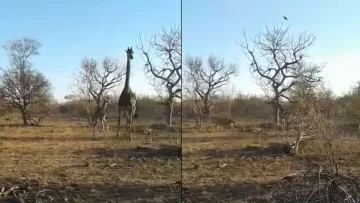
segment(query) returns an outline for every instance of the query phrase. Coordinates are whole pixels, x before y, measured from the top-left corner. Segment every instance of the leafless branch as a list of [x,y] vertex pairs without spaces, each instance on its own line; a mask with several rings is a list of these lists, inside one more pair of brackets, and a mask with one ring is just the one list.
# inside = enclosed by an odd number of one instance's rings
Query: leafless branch
[[[240,46],[245,49],[245,54],[250,62],[250,70],[255,76],[265,92],[271,97],[271,101],[275,109],[282,111],[282,108],[280,104],[281,99],[289,99],[287,93],[300,79],[315,83],[321,80],[319,74],[322,70],[322,66],[307,65],[304,60],[306,57],[306,50],[311,46],[312,46],[316,38],[312,35],[305,33],[301,33],[296,39],[288,34],[289,28],[284,28],[282,25],[271,28],[267,27],[264,31],[251,40],[253,46],[251,46],[247,37],[244,32],[244,41]],[[278,125],[279,123],[279,119],[276,115]]]
[[[145,72],[150,79],[150,83],[155,89],[159,93],[160,97],[164,97],[161,95],[166,95],[166,103],[169,107],[169,124],[171,125],[172,110],[172,106],[175,98],[181,99],[181,71],[182,67],[181,62],[181,31],[180,26],[176,26],[178,27],[173,27],[168,30],[163,29],[161,33],[153,35],[150,40],[146,40],[148,48],[145,50],[144,45],[141,35],[139,37],[140,44],[139,42],[138,48],[142,53],[142,57],[145,62]],[[155,52],[153,57],[151,52]],[[157,60],[159,62],[154,62]]]
[[91,117],[95,112],[102,111],[103,103],[110,91],[119,84],[122,80],[125,74],[125,68],[120,66],[117,62],[107,57],[105,57],[100,63],[93,59],[84,58],[82,62],[80,68],[78,72],[73,79],[72,92],[77,95],[80,100],[87,101],[84,107],[88,113],[88,117],[90,124],[92,121]]
[[[138,47],[142,52],[145,63],[145,72],[149,74],[150,80],[156,80],[156,86],[164,86],[169,98],[177,98],[181,99],[181,34],[180,27],[174,27],[168,31],[164,29],[160,34],[152,36],[148,43],[149,48],[148,51],[145,51],[144,45],[142,40],[140,36],[140,44]],[[151,56],[150,50],[154,51],[156,58],[160,60],[159,64],[154,63],[153,60],[154,60]]]
[[215,95],[218,90],[229,82],[231,76],[237,73],[237,67],[235,63],[226,64],[223,59],[220,59],[214,55],[209,55],[206,68],[203,64],[203,60],[199,57],[188,56],[186,60],[186,65],[189,70],[186,73],[186,81],[188,86],[192,86],[193,89],[196,93],[201,99],[204,104],[204,113],[209,115],[211,104],[211,97]]

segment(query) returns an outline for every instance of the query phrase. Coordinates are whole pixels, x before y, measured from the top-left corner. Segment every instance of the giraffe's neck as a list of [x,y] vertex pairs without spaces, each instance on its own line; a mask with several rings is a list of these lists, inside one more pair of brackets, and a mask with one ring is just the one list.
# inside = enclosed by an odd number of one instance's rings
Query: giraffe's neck
[[130,71],[130,60],[131,59],[127,58],[126,74],[124,89],[128,90],[129,88]]

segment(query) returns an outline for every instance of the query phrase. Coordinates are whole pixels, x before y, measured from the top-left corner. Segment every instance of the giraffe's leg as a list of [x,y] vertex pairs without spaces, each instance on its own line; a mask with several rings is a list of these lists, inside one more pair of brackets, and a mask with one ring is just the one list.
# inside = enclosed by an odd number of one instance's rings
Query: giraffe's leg
[[136,104],[133,108],[132,115],[132,126],[134,129],[134,124],[135,118],[134,120],[136,113]]
[[93,122],[91,122],[91,124],[89,126],[90,131],[89,134],[90,136],[94,136],[93,127]]
[[93,126],[93,121],[89,121],[89,127],[88,125],[89,129],[89,136],[92,136]]
[[93,121],[92,128],[92,136],[95,137],[95,132],[97,124],[97,119]]
[[129,110],[127,113],[127,127],[130,128],[130,121],[131,113]]
[[130,113],[127,109],[126,114],[126,124],[127,128],[126,126],[127,132],[129,135],[130,141],[132,141],[132,138],[131,133],[129,129],[130,129]]
[[102,132],[104,136],[106,136],[105,127],[104,123],[105,124],[104,122],[104,118],[101,119]]
[[118,115],[117,130],[117,137],[119,137],[120,131],[120,127],[121,123],[122,111],[120,107],[118,111]]
[[132,121],[133,113],[131,112],[129,112],[128,119],[129,126],[130,140],[131,142],[133,140],[132,133]]
[[105,133],[106,137],[108,135],[108,131],[109,127],[107,122],[106,117],[104,117],[104,121],[106,130],[106,135]]

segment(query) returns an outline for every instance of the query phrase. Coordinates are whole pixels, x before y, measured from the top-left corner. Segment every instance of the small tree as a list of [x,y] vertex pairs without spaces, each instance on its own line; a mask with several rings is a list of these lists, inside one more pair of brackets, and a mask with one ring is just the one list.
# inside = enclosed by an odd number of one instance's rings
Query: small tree
[[358,123],[358,129],[360,132],[360,80],[351,90],[348,94],[345,95],[338,99],[339,110],[341,115],[344,116],[352,121],[356,120]]
[[233,85],[221,89],[221,95],[220,93],[221,98],[221,102],[224,106],[226,110],[228,119],[229,118],[232,118],[232,110],[235,99],[236,91],[236,87]]
[[[194,89],[189,88],[185,88],[187,94],[182,96],[188,101],[187,103],[190,108],[197,124],[197,127],[201,128],[202,127],[203,119],[203,106],[201,102],[201,100],[197,94],[194,90]],[[184,109],[184,106],[183,107]]]
[[251,63],[250,68],[251,72],[254,74],[263,90],[268,97],[274,109],[274,117],[277,124],[280,125],[280,116],[284,110],[280,102],[283,99],[290,101],[288,94],[288,92],[296,83],[299,79],[308,81],[307,83],[317,82],[321,79],[318,74],[322,71],[322,67],[305,64],[304,59],[306,56],[304,52],[314,43],[315,39],[314,35],[309,35],[305,33],[301,33],[296,39],[288,34],[288,28],[285,29],[281,26],[276,26],[272,28],[266,27],[265,31],[261,33],[252,40],[252,46],[251,48],[247,38],[244,33],[244,43],[240,45],[245,49],[246,53],[245,53]]
[[40,125],[41,121],[43,120],[50,115],[58,113],[58,105],[55,99],[49,97],[45,101],[35,104],[31,104],[31,105],[28,111],[29,115],[29,120],[30,120],[32,124],[39,125]]
[[84,101],[86,104],[87,102],[88,101],[80,100],[80,96],[82,95],[69,94],[64,97],[67,101],[66,105],[65,103],[64,105],[64,109],[63,109],[66,113],[70,113],[71,116],[74,117],[78,118],[79,120],[80,121],[82,117],[87,117],[87,113],[83,113],[84,109],[86,112],[86,106],[88,105],[84,105]]
[[212,103],[211,99],[214,94],[222,87],[227,84],[230,79],[232,75],[236,74],[237,70],[236,64],[232,63],[226,64],[223,59],[220,59],[214,55],[209,55],[207,62],[207,66],[203,66],[203,60],[199,57],[195,57],[189,56],[186,60],[186,65],[188,69],[186,73],[186,77],[187,85],[190,85],[201,99],[204,104],[204,114],[209,116]]
[[300,100],[315,100],[316,106],[317,104],[318,113],[322,115],[327,118],[331,118],[332,116],[334,105],[334,95],[332,91],[330,89],[326,88],[322,81],[320,81],[316,83],[310,83],[306,81],[308,80],[303,80],[299,79],[294,87],[289,92],[289,96],[293,104],[291,105],[296,105],[296,103]]
[[[166,104],[168,117],[167,122],[170,128],[172,124],[172,119],[174,104],[176,98],[181,100],[181,91],[182,93],[181,82],[182,76],[181,71],[182,67],[181,62],[181,30],[179,25],[178,27],[174,27],[169,30],[164,30],[159,34],[152,36],[150,40],[147,40],[149,49],[145,50],[143,42],[140,35],[140,45],[137,47],[141,50],[144,57],[145,65],[145,70],[150,80],[150,83],[158,93],[161,100]],[[156,57],[154,59],[151,55],[151,51],[155,52]],[[158,63],[154,62],[158,58]]]
[[0,92],[3,98],[20,111],[24,125],[33,124],[40,124],[34,121],[28,111],[30,106],[47,104],[51,98],[51,83],[43,74],[33,68],[30,59],[34,56],[39,55],[38,50],[42,45],[34,39],[26,38],[22,39],[8,42],[3,47],[8,53],[10,61],[10,67],[6,69],[1,69],[2,73],[1,75]]
[[[291,124],[296,125],[296,140],[292,143],[287,140],[287,136],[292,135],[290,127],[289,129],[290,121],[286,127],[287,128],[283,127],[283,132],[285,136],[287,152],[293,155],[297,154],[299,149],[300,143],[310,138],[315,139],[315,136],[311,136],[312,130],[316,128],[315,122],[320,122],[320,116],[321,108],[318,102],[319,97],[322,93],[320,88],[322,84],[318,83],[316,84],[303,80],[298,80],[296,84],[290,92],[291,98],[293,102],[290,105],[287,111],[288,111],[287,119],[291,119]],[[324,125],[325,124],[325,120],[321,118],[321,124]]]
[[75,94],[79,100],[87,102],[83,103],[88,117],[89,125],[91,125],[93,121],[93,116],[95,112],[103,111],[103,102],[105,98],[113,88],[119,85],[125,74],[125,69],[119,66],[117,62],[108,58],[104,58],[101,63],[101,65],[94,59],[85,58],[82,62],[80,68],[74,78],[72,88],[74,95],[70,95],[69,99],[73,98]]

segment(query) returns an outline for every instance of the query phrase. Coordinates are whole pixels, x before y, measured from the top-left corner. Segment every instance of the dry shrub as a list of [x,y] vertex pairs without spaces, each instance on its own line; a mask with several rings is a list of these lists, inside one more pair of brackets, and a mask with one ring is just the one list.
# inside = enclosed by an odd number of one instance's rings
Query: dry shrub
[[[298,172],[282,178],[293,181],[296,180],[296,183],[290,186],[291,190],[285,190],[280,194],[285,202],[290,202],[295,200],[299,201],[316,202],[359,202],[359,182],[357,179],[346,175],[339,170],[339,157],[352,152],[348,149],[344,149],[344,143],[340,142],[341,136],[338,134],[333,121],[324,115],[324,108],[318,98],[321,97],[323,92],[313,92],[313,95],[307,94],[302,94],[298,97],[297,102],[292,104],[289,111],[292,122],[297,127],[295,131],[297,139],[294,143],[287,142],[287,145],[293,149],[292,154],[305,158],[307,168]],[[290,129],[284,129],[286,135],[290,135]],[[305,139],[309,139],[305,142],[301,142]]]

